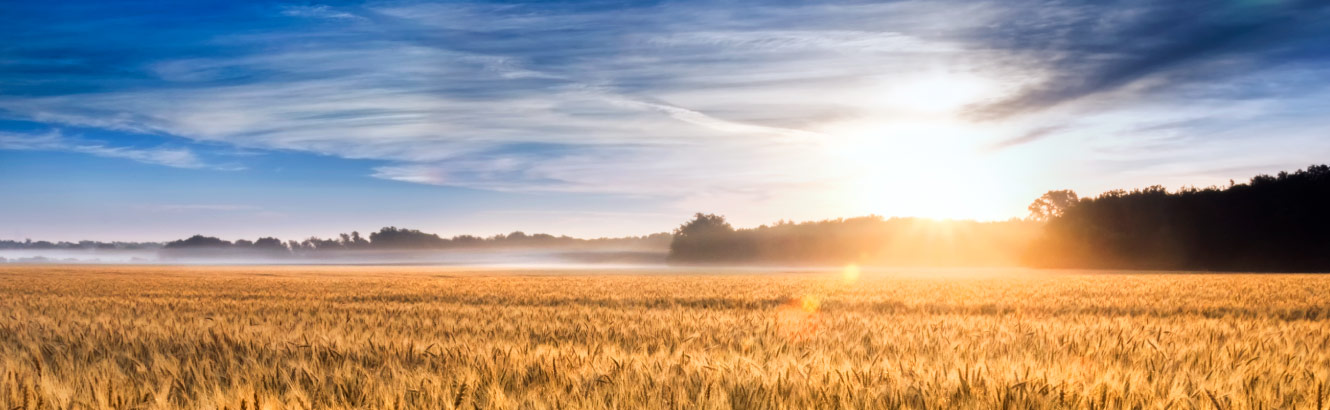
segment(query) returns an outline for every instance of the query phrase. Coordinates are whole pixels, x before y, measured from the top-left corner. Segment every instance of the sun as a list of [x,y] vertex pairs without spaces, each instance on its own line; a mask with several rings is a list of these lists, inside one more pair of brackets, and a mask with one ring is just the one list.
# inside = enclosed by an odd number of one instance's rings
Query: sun
[[960,112],[965,106],[990,96],[993,88],[986,80],[972,76],[931,73],[902,79],[872,88],[869,93],[878,93],[862,99],[866,111],[880,113],[827,127],[829,160],[841,179],[843,196],[851,212],[944,219],[967,219],[998,220],[1016,216],[1023,200],[1012,195],[1025,195],[1026,189],[1011,189],[1028,181],[1026,165],[1007,156],[993,155],[982,150],[984,144],[996,137],[995,125],[974,123],[961,117]]
[[986,166],[986,161],[974,153],[963,138],[957,136],[955,127],[918,125],[913,127],[889,127],[877,130],[881,136],[858,139],[850,144],[847,155],[854,170],[848,185],[851,200],[867,209],[895,216],[910,216],[940,219],[987,218],[995,216],[982,198],[1002,194],[992,188],[997,184],[992,178],[994,171]]

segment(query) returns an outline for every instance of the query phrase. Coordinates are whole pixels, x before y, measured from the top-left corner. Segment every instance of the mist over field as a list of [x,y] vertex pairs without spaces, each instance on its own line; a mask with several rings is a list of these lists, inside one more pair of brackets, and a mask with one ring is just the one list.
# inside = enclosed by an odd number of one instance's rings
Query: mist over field
[[440,265],[518,267],[561,267],[568,268],[603,265],[604,267],[663,266],[666,258],[665,251],[618,250],[511,249],[454,249],[427,251],[400,250],[390,251],[341,251],[327,252],[316,255],[274,257],[256,253],[225,253],[159,257],[153,263],[208,265],[312,264],[317,265]]
[[158,249],[0,249],[0,263],[49,264],[155,264],[212,265],[438,265],[517,267],[571,268],[583,266],[604,267],[664,267],[668,253],[664,250],[622,249],[601,249],[587,250],[569,249],[504,249],[396,250],[356,250],[323,252],[315,255],[276,255],[254,252],[224,250],[186,254],[175,254]]
[[666,262],[670,235],[662,234],[631,237],[585,239],[543,234],[527,234],[520,231],[486,237],[460,235],[449,238],[412,229],[386,227],[362,237],[357,230],[327,239],[314,237],[285,241],[270,237],[228,240],[203,235],[167,242],[65,242],[0,240],[0,262],[25,263],[74,263],[223,265],[300,264],[335,265],[455,265],[529,267],[626,266],[660,266]]
[[0,249],[0,262],[17,263],[50,263],[54,262],[67,263],[150,263],[158,260],[158,253],[156,249],[146,250],[124,250],[114,249],[110,250],[92,249]]

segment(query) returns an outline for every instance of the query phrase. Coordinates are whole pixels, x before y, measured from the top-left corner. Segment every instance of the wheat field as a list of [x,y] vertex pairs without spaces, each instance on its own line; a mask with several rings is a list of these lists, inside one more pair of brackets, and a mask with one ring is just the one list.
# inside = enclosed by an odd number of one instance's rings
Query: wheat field
[[845,270],[805,272],[770,270],[607,271],[372,267],[3,266],[0,273],[0,408],[6,409],[635,409],[1120,408],[1327,409],[1330,393],[1330,277],[1311,275],[1128,274],[1121,273],[1006,270]]

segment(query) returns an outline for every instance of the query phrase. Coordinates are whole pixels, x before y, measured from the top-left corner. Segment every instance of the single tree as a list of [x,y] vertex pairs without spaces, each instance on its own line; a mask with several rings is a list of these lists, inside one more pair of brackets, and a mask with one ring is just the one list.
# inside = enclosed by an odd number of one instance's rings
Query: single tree
[[1039,221],[1045,221],[1060,216],[1069,208],[1077,203],[1079,199],[1076,193],[1071,190],[1053,190],[1044,194],[1029,205],[1030,218]]

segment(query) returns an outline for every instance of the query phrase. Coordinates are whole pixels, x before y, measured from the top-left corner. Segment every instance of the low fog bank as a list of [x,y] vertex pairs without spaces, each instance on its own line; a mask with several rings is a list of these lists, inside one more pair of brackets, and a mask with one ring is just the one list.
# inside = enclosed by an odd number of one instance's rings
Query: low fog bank
[[0,263],[111,263],[122,264],[145,263],[155,263],[158,258],[158,249],[85,249],[77,248],[75,249],[0,249]]
[[145,263],[156,259],[163,244],[154,242],[110,242],[88,241],[69,242],[34,241],[29,239],[21,241],[9,240],[0,240],[0,263]]
[[0,263],[206,264],[225,265],[242,264],[324,264],[531,266],[662,266],[665,262],[671,235],[665,233],[632,237],[586,239],[551,235],[516,232],[485,237],[463,235],[446,238],[412,229],[385,227],[366,236],[353,232],[326,239],[312,237],[302,240],[282,240],[274,237],[228,240],[203,235],[162,243],[94,242],[0,241]]
[[668,253],[663,251],[598,249],[594,250],[560,249],[476,249],[371,251],[332,251],[302,255],[275,255],[270,253],[225,249],[196,250],[185,254],[160,250],[54,250],[0,250],[0,263],[27,264],[168,264],[201,265],[422,265],[568,267],[591,265],[606,267],[663,267]]

